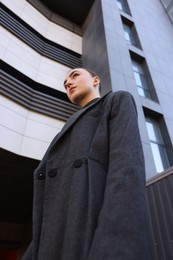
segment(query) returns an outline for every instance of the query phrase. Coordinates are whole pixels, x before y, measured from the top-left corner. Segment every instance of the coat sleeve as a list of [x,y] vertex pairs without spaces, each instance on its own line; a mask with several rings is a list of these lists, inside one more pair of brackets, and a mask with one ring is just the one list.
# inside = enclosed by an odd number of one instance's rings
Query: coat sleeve
[[32,260],[32,242],[31,242],[26,251],[22,257],[21,260]]
[[99,215],[97,228],[96,229],[88,257],[88,260],[140,260],[149,260],[148,252],[146,228],[145,186],[145,174],[144,161],[142,147],[138,128],[137,115],[136,109],[133,98],[128,92],[118,92],[113,97],[108,121],[109,133],[109,163],[103,204]]

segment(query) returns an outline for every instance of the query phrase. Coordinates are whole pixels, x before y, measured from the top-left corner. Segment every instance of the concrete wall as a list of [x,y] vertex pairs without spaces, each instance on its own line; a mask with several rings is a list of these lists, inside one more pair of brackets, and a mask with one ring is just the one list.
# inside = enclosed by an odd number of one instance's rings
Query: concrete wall
[[100,0],[96,0],[91,10],[90,11],[86,20],[83,27],[83,31],[82,52],[82,57],[83,65],[84,67],[88,67],[94,70],[101,78],[101,82],[102,94],[106,93],[106,92],[112,88],[111,85],[110,76],[109,65],[107,49],[106,43],[105,32],[103,17],[101,4]]
[[[147,108],[159,114],[163,115],[170,138],[170,144],[172,147],[173,139],[173,112],[173,90],[172,86],[173,78],[173,44],[173,27],[160,1],[156,0],[147,1],[147,0],[140,1],[134,0],[129,0],[128,2],[131,13],[131,15],[122,13],[118,8],[116,1],[110,0],[102,0],[102,8],[108,55],[112,89],[115,91],[122,89],[131,92],[135,99],[137,106],[139,118],[139,125],[146,163],[146,167],[147,179],[157,174],[154,163],[148,137],[143,110],[143,108]],[[149,100],[138,95],[137,89],[133,73],[129,51],[132,51],[143,58],[144,58],[148,66],[151,77],[159,102]],[[141,50],[128,44],[125,39],[121,17],[122,15],[134,23],[142,48]]]

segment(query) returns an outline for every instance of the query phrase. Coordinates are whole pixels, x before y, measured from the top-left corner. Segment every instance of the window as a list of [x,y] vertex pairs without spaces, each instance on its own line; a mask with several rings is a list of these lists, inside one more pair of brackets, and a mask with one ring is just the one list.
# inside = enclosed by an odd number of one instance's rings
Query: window
[[161,0],[161,1],[165,8],[169,8],[167,7],[171,4],[171,0]]
[[173,24],[173,1],[171,0],[160,0],[163,6],[164,7],[167,14],[172,22]]
[[156,102],[159,102],[157,96],[150,72],[148,68],[147,64],[144,57],[129,49],[129,51],[131,58],[133,72],[137,87],[138,92],[140,96],[150,99]]
[[132,66],[134,74],[135,79],[137,86],[139,95],[147,98],[151,99],[151,96],[149,88],[146,74],[143,64],[139,62],[132,59]]
[[170,167],[166,149],[161,132],[160,127],[158,120],[154,118],[146,117],[146,125],[149,138],[154,161],[156,169],[156,170],[158,173],[163,171],[169,167]]
[[132,26],[128,25],[124,23],[123,22],[124,32],[125,38],[127,41],[128,42],[133,45],[136,46],[137,46],[137,42],[135,33]]
[[126,0],[117,0],[118,9],[121,11],[122,11],[130,15],[131,15],[130,12],[130,10],[128,4]]
[[123,7],[122,2],[121,0],[117,0],[118,9],[122,11],[123,11]]
[[125,17],[122,15],[121,14],[121,18],[124,30],[124,33],[126,41],[132,45],[133,45],[141,49],[142,49],[141,46],[138,36],[134,23],[129,19]]

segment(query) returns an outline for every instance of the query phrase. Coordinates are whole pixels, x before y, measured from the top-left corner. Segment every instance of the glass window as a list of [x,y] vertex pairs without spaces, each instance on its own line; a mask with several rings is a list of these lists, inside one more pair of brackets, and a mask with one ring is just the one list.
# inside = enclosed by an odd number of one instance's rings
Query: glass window
[[156,169],[157,172],[161,172],[163,171],[170,166],[168,159],[168,158],[165,145],[163,140],[159,125],[159,124],[156,120],[152,118],[146,117],[146,122],[147,130],[149,138],[154,161]]
[[128,25],[124,23],[123,22],[124,31],[125,39],[131,44],[135,46],[137,46],[136,36],[132,27],[133,26]]
[[173,1],[171,0],[161,0],[161,2],[163,6],[164,7],[167,14],[172,22],[173,24]]
[[132,60],[132,65],[135,79],[138,90],[139,95],[140,95],[147,98],[151,99],[150,91],[149,89],[147,80],[144,69],[142,64],[134,60]]
[[118,9],[128,14],[130,14],[130,12],[128,4],[126,0],[117,0]]
[[121,0],[117,0],[118,9],[122,11],[123,11],[123,6]]
[[171,1],[172,0],[161,0],[161,1],[165,8],[166,8],[170,5]]

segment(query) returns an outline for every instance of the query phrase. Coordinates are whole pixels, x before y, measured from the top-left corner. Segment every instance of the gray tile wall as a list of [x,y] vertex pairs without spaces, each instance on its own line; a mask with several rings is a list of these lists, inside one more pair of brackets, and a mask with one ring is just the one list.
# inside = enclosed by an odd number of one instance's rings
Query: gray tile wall
[[87,18],[83,28],[83,40],[82,59],[83,65],[84,67],[88,67],[94,70],[101,78],[102,95],[103,94],[107,92],[107,91],[111,89],[111,85],[109,68],[109,64],[107,50],[105,34],[104,28],[102,11],[101,6],[100,0],[96,0]]
[[[148,179],[157,174],[154,163],[151,150],[145,123],[143,108],[147,108],[163,115],[170,138],[170,146],[172,150],[173,136],[173,43],[173,26],[162,5],[159,0],[140,0],[130,0],[128,1],[132,16],[122,13],[118,9],[117,4],[115,0],[96,0],[92,8],[84,25],[83,46],[83,66],[90,67],[96,71],[101,76],[102,80],[103,94],[110,88],[114,91],[121,90],[129,91],[134,97],[137,105],[139,121],[139,125],[146,164],[146,178]],[[129,49],[145,58],[156,92],[158,99],[158,103],[139,96],[136,85],[132,69]],[[127,18],[134,22],[141,44],[142,50],[128,44],[125,39],[122,22],[120,15],[121,13]]]
[[[171,144],[173,144],[173,28],[172,24],[167,15],[160,1],[156,0],[152,0],[148,1],[146,0],[140,1],[134,0],[130,0],[129,4],[134,21],[137,29],[145,57],[147,63],[149,68],[156,91],[158,97],[160,109],[165,121],[171,141]],[[151,158],[147,164],[148,165],[150,164]],[[153,175],[152,171],[149,176]],[[155,111],[154,107],[151,109]],[[148,105],[149,109],[150,107],[149,103]]]

